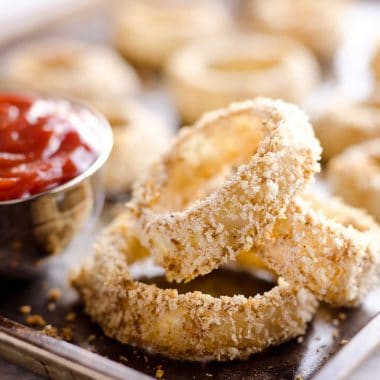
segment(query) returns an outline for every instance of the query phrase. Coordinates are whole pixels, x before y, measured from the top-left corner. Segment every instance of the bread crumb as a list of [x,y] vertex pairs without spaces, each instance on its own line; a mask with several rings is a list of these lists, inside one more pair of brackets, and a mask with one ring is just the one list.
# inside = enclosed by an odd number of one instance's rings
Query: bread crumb
[[36,314],[34,315],[29,315],[26,319],[26,324],[30,326],[39,326],[43,327],[47,324],[46,323],[42,316]]
[[344,345],[348,343],[348,340],[347,339],[343,339],[340,341],[340,345]]
[[24,305],[19,308],[21,309],[19,309],[22,314],[26,315],[31,313],[31,306],[29,305]]
[[164,375],[164,371],[163,371],[161,366],[158,366],[157,370],[156,371],[155,377],[158,379],[162,379]]
[[56,307],[55,303],[50,302],[49,304],[48,302],[47,309],[50,311],[54,311]]
[[48,299],[51,301],[56,302],[61,296],[61,290],[57,288],[51,288],[48,294]]
[[67,341],[72,341],[73,337],[73,329],[70,327],[64,327],[63,329],[62,327],[61,334],[62,338]]
[[299,336],[297,339],[297,343],[300,344],[304,342],[304,337],[303,336]]
[[347,314],[343,312],[340,312],[338,315],[339,320],[342,321],[346,320],[347,316]]
[[303,376],[301,375],[297,375],[295,379],[296,380],[304,380]]
[[87,339],[90,343],[95,341],[96,339],[96,335],[94,334],[90,334]]
[[72,322],[73,320],[74,322],[77,316],[75,312],[71,312],[67,314],[66,317],[66,321]]
[[48,323],[41,331],[41,332],[47,335],[55,338],[59,338],[58,329],[55,327],[49,324]]

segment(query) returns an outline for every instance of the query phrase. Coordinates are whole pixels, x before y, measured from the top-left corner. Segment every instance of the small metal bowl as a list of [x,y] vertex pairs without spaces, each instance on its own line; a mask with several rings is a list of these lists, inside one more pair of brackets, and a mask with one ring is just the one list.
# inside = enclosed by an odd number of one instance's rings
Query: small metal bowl
[[27,278],[35,275],[39,272],[40,262],[46,257],[60,253],[71,241],[90,219],[96,217],[103,205],[104,199],[104,194],[102,176],[102,168],[112,149],[113,140],[111,127],[101,115],[75,102],[38,96],[38,98],[60,102],[63,106],[65,103],[70,109],[79,113],[88,124],[91,134],[91,143],[97,148],[99,155],[95,162],[80,175],[65,183],[49,190],[27,198],[0,202],[0,277],[10,277]]

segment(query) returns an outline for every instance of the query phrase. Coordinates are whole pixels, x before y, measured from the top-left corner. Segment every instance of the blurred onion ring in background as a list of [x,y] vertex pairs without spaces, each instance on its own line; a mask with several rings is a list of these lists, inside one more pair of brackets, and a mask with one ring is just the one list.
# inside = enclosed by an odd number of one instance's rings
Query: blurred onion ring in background
[[287,35],[296,39],[303,43],[313,51],[320,61],[325,63],[331,60],[342,39],[342,28],[344,12],[351,1],[347,0],[321,0],[317,1],[313,0],[248,0],[248,17],[251,21],[252,27],[258,30],[280,35]]
[[334,193],[341,197],[348,203],[354,206],[364,208],[373,215],[380,221],[380,138],[378,138],[353,146],[331,160],[328,166],[328,180]]
[[33,91],[40,93],[69,97],[86,102],[94,99],[129,95],[136,92],[140,89],[140,81],[134,69],[129,65],[113,50],[104,46],[63,38],[45,38],[45,39],[33,41],[22,45],[9,52],[1,62],[1,71],[0,86],[2,87]]
[[171,136],[169,129],[159,115],[157,115],[145,107],[129,99],[113,98],[94,101],[90,104],[105,116],[113,129],[114,139],[113,149],[105,167],[105,187],[107,194],[115,194],[129,190],[134,182],[145,178],[153,161],[159,158],[162,153],[170,146]]
[[200,117],[204,112],[221,107],[225,107],[232,102],[245,100],[260,96],[275,98],[297,103],[303,102],[311,92],[318,81],[320,76],[318,64],[310,52],[299,43],[286,37],[274,36],[259,34],[234,34],[229,36],[221,36],[196,42],[175,53],[169,61],[166,69],[168,81],[181,117],[185,123],[192,123]]
[[344,104],[338,104],[332,107],[315,122],[315,131],[317,136],[320,141],[323,148],[323,159],[328,160],[344,151],[348,147],[373,138],[380,137],[380,96],[376,99],[374,96],[360,103]]
[[[152,169],[145,183],[135,189],[133,202],[128,205],[138,222],[138,236],[155,257],[157,263],[165,269],[167,278],[171,281],[189,280],[199,275],[208,273],[226,262],[235,259],[240,250],[249,250],[262,239],[271,236],[276,220],[284,217],[287,207],[295,195],[301,191],[319,169],[320,147],[306,116],[299,108],[281,101],[260,98],[256,100],[233,104],[227,108],[208,113],[191,128],[183,129],[169,151]],[[215,181],[222,182],[215,191]]]
[[176,359],[197,360],[230,360],[238,358],[247,358],[251,353],[259,352],[272,345],[278,344],[304,333],[318,305],[316,299],[308,290],[294,287],[279,278],[277,286],[262,295],[247,297],[241,295],[216,297],[196,291],[181,294],[175,289],[162,289],[152,285],[133,280],[128,269],[128,264],[143,258],[141,251],[129,246],[128,234],[134,235],[133,226],[128,213],[124,213],[107,229],[97,244],[95,256],[89,260],[79,272],[73,274],[72,282],[84,299],[86,310],[93,319],[100,324],[106,335],[113,337],[124,343],[135,345]]
[[168,57],[176,50],[191,41],[226,31],[230,28],[231,20],[225,5],[220,0],[194,0],[190,1],[176,0],[157,0],[153,1],[143,0],[124,0],[120,5],[115,7],[116,40],[115,44],[122,54],[129,60],[138,65],[158,69],[164,65]]
[[368,292],[377,284],[380,266],[380,227],[365,211],[353,208],[334,198],[319,198],[314,195],[308,194],[294,200],[289,206],[285,218],[277,220],[273,229],[272,239],[252,250],[265,264],[270,269],[287,280],[308,288],[321,300],[337,306],[350,306],[357,305]]

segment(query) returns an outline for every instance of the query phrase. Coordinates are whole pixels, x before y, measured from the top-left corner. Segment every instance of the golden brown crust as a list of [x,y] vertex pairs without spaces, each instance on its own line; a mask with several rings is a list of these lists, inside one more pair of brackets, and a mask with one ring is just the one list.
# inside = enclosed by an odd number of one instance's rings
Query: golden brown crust
[[[287,207],[294,196],[300,191],[319,169],[320,146],[306,117],[297,107],[283,102],[265,99],[233,104],[228,108],[207,114],[193,127],[182,131],[172,148],[154,168],[145,183],[135,189],[133,204],[129,205],[139,224],[138,235],[141,240],[152,252],[157,262],[164,267],[169,280],[189,280],[201,274],[205,274],[225,263],[236,258],[237,253],[242,250],[249,250],[262,239],[270,236],[276,220],[283,217]],[[226,171],[236,168],[234,172],[210,195],[204,195],[204,188]]]
[[274,36],[259,34],[232,34],[196,42],[175,53],[168,62],[166,70],[168,81],[181,116],[184,123],[192,123],[200,117],[203,113],[220,107],[224,107],[232,102],[251,99],[257,96],[264,96],[299,103],[304,102],[318,81],[320,75],[318,65],[311,53],[297,42],[286,37]]
[[130,60],[139,65],[157,69],[161,68],[172,53],[193,40],[204,38],[228,30],[232,22],[225,7],[219,0],[194,0],[190,2],[178,0],[157,0],[153,1],[141,0],[124,0],[115,10],[115,18],[116,32],[115,43],[119,50]]
[[252,26],[256,29],[277,34],[287,35],[297,39],[311,49],[321,61],[326,62],[330,61],[342,39],[342,28],[343,14],[350,2],[346,0],[328,0],[328,4],[323,0],[316,1],[310,0],[249,0],[248,7],[248,15],[252,22]]
[[360,103],[352,104],[338,104],[333,107],[315,123],[315,128],[316,134],[323,148],[323,158],[329,160],[343,151],[350,146],[376,137],[380,137],[380,99],[376,99],[374,96]]
[[[271,345],[275,345],[304,333],[308,322],[312,317],[318,304],[315,298],[309,291],[294,287],[280,279],[278,286],[263,294],[248,298],[241,295],[230,297],[223,296],[216,298],[198,291],[180,294],[174,289],[163,289],[132,280],[128,270],[128,263],[144,256],[144,251],[129,249],[128,234],[134,235],[128,214],[123,214],[107,230],[96,246],[95,256],[78,272],[73,275],[73,283],[84,299],[87,311],[95,321],[99,323],[107,335],[126,343],[134,345],[178,359],[193,360],[231,360],[237,358],[245,358],[253,353],[261,351]],[[121,255],[120,251],[124,252],[125,256]]]
[[48,38],[27,43],[10,52],[4,59],[2,63],[2,72],[1,85],[12,88],[40,92],[45,94],[62,95],[85,101],[95,98],[125,96],[136,92],[140,86],[140,82],[136,73],[117,53],[108,47],[82,42],[75,40],[59,38]]
[[354,206],[363,208],[367,210],[380,222],[380,168],[379,164],[380,160],[380,139],[374,139],[352,147],[347,150],[330,161],[328,168],[328,179],[333,192],[344,199],[348,203]]

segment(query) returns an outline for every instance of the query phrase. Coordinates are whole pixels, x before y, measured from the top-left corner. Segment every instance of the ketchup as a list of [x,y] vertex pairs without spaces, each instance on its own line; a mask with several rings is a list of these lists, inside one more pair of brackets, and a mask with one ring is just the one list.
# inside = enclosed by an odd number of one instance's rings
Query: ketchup
[[[79,129],[69,116],[74,110],[68,111],[66,118],[63,112],[54,113],[54,100],[47,100],[20,95],[10,94],[0,94],[0,201],[19,199],[40,193],[65,183],[82,173],[96,160],[98,153],[86,142]],[[50,106],[44,108],[44,102]]]

